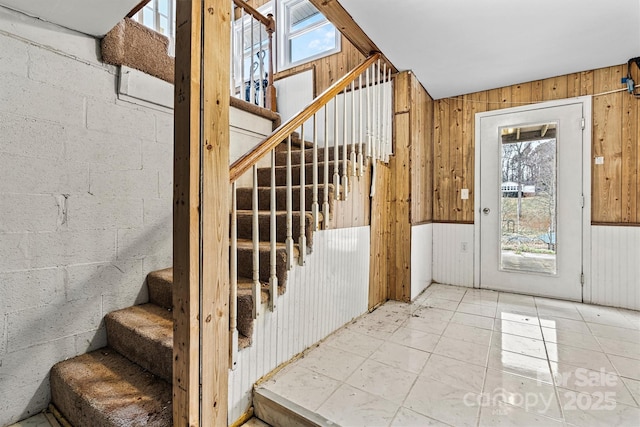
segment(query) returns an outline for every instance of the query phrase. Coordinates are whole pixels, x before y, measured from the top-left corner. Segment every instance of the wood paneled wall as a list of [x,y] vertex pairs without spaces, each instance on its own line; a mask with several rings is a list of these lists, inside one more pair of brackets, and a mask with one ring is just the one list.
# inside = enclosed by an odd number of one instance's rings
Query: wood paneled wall
[[[592,157],[605,157],[604,165],[592,165],[592,223],[623,224],[640,224],[640,125],[640,101],[626,92],[603,93],[623,88],[620,82],[627,69],[625,64],[505,87],[434,102],[434,183],[433,220],[439,222],[470,223],[474,218],[474,157],[475,113],[552,100],[593,94]],[[464,188],[469,189],[469,200],[461,200],[460,192]],[[640,76],[635,65],[632,71],[636,82]]]
[[[385,284],[386,298],[403,301],[409,301],[411,297],[411,225],[430,222],[432,218],[432,145],[433,101],[411,72],[403,72],[396,75],[394,82],[394,127],[393,154],[387,166],[379,164],[375,180],[376,195],[372,203],[372,256],[371,260],[372,270],[371,282],[378,292],[379,281]],[[370,304],[381,302],[374,296],[379,296],[379,292],[370,299]]]
[[377,161],[375,176],[373,181],[374,195],[371,201],[371,235],[370,266],[369,295],[368,308],[371,310],[387,300],[390,280],[389,274],[392,257],[391,243],[391,220],[392,206],[389,198],[391,178],[391,168],[383,163]]
[[410,220],[413,225],[432,222],[433,216],[433,133],[434,105],[433,100],[415,77],[411,74],[410,130],[410,170],[411,190],[410,197],[411,203]]
[[341,52],[312,61],[275,74],[275,79],[280,79],[306,70],[313,69],[315,85],[314,90],[314,97],[320,94],[340,78],[346,74],[362,62],[366,58],[343,36],[341,36]]

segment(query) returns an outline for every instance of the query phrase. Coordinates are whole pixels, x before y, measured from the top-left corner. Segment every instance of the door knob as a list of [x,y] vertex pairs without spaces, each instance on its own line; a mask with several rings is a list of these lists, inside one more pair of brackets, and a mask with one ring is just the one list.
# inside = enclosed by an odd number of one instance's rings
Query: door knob
[[486,208],[483,208],[482,212],[484,213],[482,214],[488,215],[490,213],[490,209],[485,207]]

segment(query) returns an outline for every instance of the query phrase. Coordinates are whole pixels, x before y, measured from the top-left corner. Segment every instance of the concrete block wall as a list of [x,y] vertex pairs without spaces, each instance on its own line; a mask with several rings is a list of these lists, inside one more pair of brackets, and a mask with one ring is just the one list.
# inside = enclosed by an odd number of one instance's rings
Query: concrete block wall
[[0,8],[0,427],[10,424],[45,408],[50,400],[48,374],[53,363],[106,345],[103,316],[110,311],[147,301],[145,276],[150,271],[171,266],[172,221],[171,217],[173,114],[117,100],[117,69],[99,62],[98,40]]

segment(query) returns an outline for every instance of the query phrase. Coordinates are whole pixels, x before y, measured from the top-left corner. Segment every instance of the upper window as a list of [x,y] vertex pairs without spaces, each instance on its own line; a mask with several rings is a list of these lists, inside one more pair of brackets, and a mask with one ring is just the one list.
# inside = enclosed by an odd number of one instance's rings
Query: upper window
[[[340,34],[334,25],[329,22],[308,0],[276,0],[277,20],[276,42],[278,54],[277,69],[284,70],[340,51]],[[173,56],[175,51],[175,18],[176,0],[152,0],[132,18],[169,38],[169,54]],[[236,40],[243,40],[240,45],[234,46],[235,56],[244,58],[244,74],[246,79],[257,61],[266,67],[269,63],[249,57],[252,44],[254,51],[258,53],[265,50],[267,43],[267,37],[265,32],[258,24],[250,25],[251,20],[247,17],[243,22],[235,22]],[[268,2],[258,9],[265,15],[273,11],[272,2]]]
[[336,28],[307,0],[280,0],[278,12],[279,59],[280,71],[315,59],[335,53],[340,52],[340,35]]
[[169,55],[175,56],[175,18],[176,0],[151,0],[145,7],[133,16],[134,20],[168,37],[169,41]]

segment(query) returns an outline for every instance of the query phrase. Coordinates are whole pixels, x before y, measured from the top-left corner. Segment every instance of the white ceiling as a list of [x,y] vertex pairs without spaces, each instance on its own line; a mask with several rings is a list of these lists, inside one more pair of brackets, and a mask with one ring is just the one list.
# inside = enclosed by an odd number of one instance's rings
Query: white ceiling
[[140,0],[0,0],[1,5],[70,29],[94,36],[103,36],[109,31],[138,4]]
[[[347,11],[399,70],[412,70],[433,98],[437,99],[602,67],[626,63],[629,58],[640,56],[640,0],[459,0],[339,0]],[[139,0],[0,0],[0,4],[56,24],[94,36],[103,36],[137,4]]]
[[640,56],[640,0],[363,0],[339,0],[342,5],[396,67],[401,70],[411,69],[433,98],[438,99],[597,68],[625,63],[632,57]]

